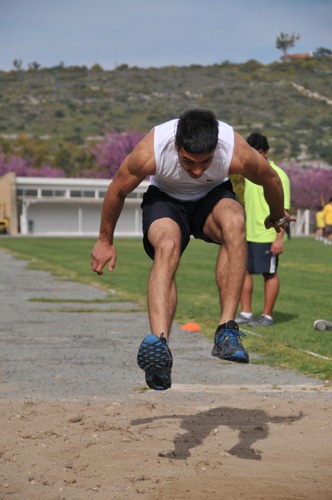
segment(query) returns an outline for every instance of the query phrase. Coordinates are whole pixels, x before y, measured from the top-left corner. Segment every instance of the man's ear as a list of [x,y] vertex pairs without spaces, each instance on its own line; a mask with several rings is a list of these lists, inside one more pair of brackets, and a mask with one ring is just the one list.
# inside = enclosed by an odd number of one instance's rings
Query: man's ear
[[269,150],[259,150],[259,153],[266,159],[268,159],[269,154]]
[[179,149],[177,143],[176,144],[176,139],[174,139],[174,146],[176,151],[179,152]]

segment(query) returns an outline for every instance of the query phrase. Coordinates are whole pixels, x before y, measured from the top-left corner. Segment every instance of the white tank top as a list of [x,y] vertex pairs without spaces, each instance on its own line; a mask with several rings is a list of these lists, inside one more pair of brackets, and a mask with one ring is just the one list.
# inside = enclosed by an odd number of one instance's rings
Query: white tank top
[[156,163],[156,173],[150,178],[151,184],[157,187],[162,191],[175,198],[185,201],[192,201],[197,200],[203,197],[217,185],[228,179],[228,172],[234,149],[234,135],[233,128],[227,124],[219,121],[219,137],[217,146],[214,153],[213,162],[200,178],[196,179],[191,178],[179,162],[177,152],[175,148],[175,136],[178,119],[175,119],[154,127],[154,151]]

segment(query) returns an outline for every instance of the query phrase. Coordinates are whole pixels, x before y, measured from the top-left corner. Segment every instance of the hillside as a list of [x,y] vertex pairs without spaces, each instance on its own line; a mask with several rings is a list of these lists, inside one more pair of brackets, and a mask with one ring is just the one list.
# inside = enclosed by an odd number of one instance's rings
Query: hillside
[[156,124],[175,117],[185,110],[194,107],[206,107],[214,110],[218,118],[232,124],[241,135],[246,136],[254,130],[262,132],[268,136],[274,158],[279,161],[300,160],[318,160],[332,164],[332,57],[322,57],[265,65],[252,61],[242,64],[223,63],[219,65],[207,66],[172,67],[142,69],[123,65],[111,71],[105,71],[97,65],[90,69],[83,67],[58,67],[27,71],[0,72],[0,145],[8,152],[17,134],[27,134],[42,141],[54,153],[60,147],[84,147],[90,139],[112,130],[137,130],[146,132]]

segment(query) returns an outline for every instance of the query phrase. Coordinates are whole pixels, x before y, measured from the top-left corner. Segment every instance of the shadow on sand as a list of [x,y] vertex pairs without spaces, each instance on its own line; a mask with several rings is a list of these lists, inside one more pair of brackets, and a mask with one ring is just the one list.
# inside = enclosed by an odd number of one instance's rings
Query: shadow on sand
[[278,416],[270,417],[265,411],[254,409],[241,409],[226,407],[220,407],[201,412],[195,415],[166,415],[133,420],[130,425],[140,425],[153,423],[157,420],[177,420],[181,421],[180,428],[187,432],[176,435],[174,442],[174,450],[165,453],[161,452],[160,456],[173,459],[184,460],[190,457],[190,450],[202,444],[204,440],[216,429],[220,426],[225,426],[239,431],[239,440],[237,444],[230,449],[226,451],[230,454],[234,455],[242,459],[261,460],[261,453],[253,448],[253,445],[256,441],[266,439],[269,433],[268,423],[274,423],[289,424],[303,418],[303,413],[301,412],[296,416]]

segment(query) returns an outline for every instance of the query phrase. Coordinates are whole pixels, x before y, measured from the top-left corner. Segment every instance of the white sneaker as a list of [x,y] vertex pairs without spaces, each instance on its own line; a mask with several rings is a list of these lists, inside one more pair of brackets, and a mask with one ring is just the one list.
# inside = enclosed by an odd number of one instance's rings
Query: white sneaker
[[313,328],[319,331],[332,330],[332,323],[325,320],[319,319],[320,320],[316,320],[313,324]]
[[255,321],[254,319],[249,321],[247,326],[258,327],[262,326],[265,327],[274,325],[274,320],[265,316],[262,313]]
[[243,315],[243,313],[239,313],[235,318],[235,322],[239,324],[245,324],[249,322],[249,321],[253,319],[253,314],[249,314],[251,315],[247,317],[248,316]]

